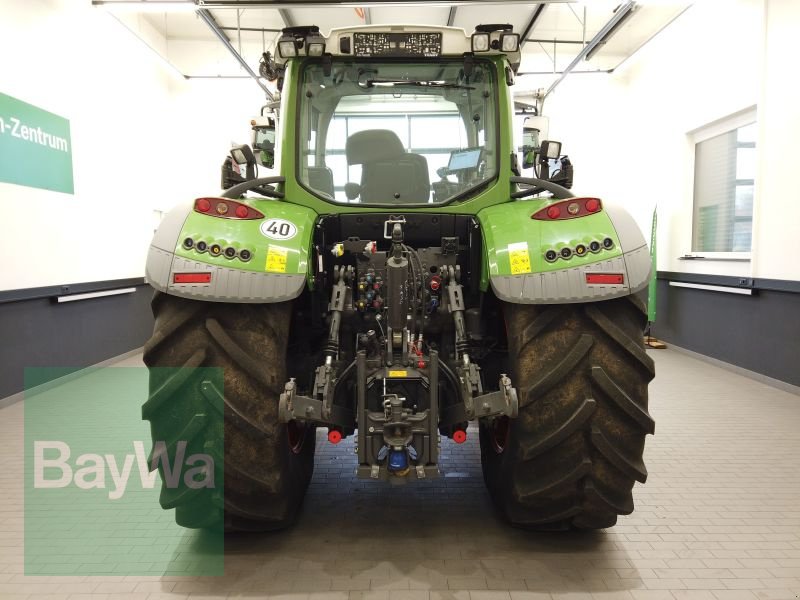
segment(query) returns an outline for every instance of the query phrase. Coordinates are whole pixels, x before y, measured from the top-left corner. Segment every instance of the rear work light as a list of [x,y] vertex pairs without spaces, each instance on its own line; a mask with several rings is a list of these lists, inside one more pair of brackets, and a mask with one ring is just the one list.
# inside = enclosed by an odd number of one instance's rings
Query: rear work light
[[207,284],[211,282],[211,275],[210,271],[205,273],[175,273],[173,276],[173,283],[178,284]]
[[602,285],[617,285],[624,284],[624,274],[600,273],[586,273],[585,275],[587,284]]
[[576,218],[596,213],[602,211],[602,202],[596,198],[572,198],[551,204],[543,208],[531,215],[532,219],[549,221]]
[[240,220],[248,220],[263,219],[264,215],[260,212],[242,203],[233,200],[221,198],[199,198],[195,200],[194,207],[195,212],[221,218]]

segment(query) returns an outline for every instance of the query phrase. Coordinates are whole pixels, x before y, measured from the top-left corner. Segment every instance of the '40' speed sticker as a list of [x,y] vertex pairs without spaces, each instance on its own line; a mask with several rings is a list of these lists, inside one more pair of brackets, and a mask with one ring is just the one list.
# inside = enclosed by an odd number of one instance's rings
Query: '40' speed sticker
[[297,227],[291,222],[285,219],[273,218],[261,223],[260,230],[265,237],[276,240],[287,240],[293,238],[297,232]]

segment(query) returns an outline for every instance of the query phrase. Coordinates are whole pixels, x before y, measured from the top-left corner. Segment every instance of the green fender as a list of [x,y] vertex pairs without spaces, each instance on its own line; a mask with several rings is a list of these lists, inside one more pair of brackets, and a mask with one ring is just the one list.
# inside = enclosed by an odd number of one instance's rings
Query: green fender
[[[265,303],[291,300],[302,292],[306,284],[313,285],[309,264],[316,212],[309,208],[276,200],[245,199],[229,200],[214,197],[208,200],[244,204],[262,213],[264,218],[246,219],[225,218],[202,213],[194,209],[194,203],[176,207],[165,216],[151,243],[147,261],[146,276],[151,286],[168,294],[211,301],[250,303]],[[211,251],[221,249],[217,256]]]
[[[574,303],[601,300],[632,294],[647,285],[650,271],[649,253],[643,235],[634,221],[624,209],[603,204],[597,213],[560,220],[540,220],[531,218],[533,214],[559,201],[523,200],[484,208],[478,215],[484,238],[484,263],[480,289],[487,290],[490,285],[496,296],[506,302],[540,304]],[[546,260],[548,250],[552,250],[559,256],[554,260]],[[592,242],[598,242],[601,248],[595,252],[590,250]],[[584,200],[577,197],[567,202]],[[564,259],[562,251],[570,255]]]

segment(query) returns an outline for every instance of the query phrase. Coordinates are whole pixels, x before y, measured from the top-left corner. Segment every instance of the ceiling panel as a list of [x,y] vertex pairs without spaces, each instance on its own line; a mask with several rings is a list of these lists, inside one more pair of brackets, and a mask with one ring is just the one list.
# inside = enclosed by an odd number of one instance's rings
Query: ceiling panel
[[330,29],[339,27],[352,26],[365,23],[356,13],[356,10],[350,6],[343,8],[294,8],[288,11],[295,25],[317,25],[320,29],[323,35],[327,35]]
[[458,6],[453,26],[464,28],[467,33],[472,33],[478,24],[495,23],[510,23],[516,32],[521,32],[527,24],[535,11],[537,4],[528,5],[512,4],[500,4],[489,7],[469,6]]
[[[239,26],[247,28],[257,28],[280,29],[285,26],[278,10],[272,9],[244,9],[239,11]],[[237,10],[212,10],[211,13],[220,25],[228,27],[236,27],[237,23]]]
[[589,62],[595,67],[603,69],[612,69],[617,67],[648,41],[687,9],[691,5],[686,2],[661,2],[657,4],[645,4],[636,9],[631,16],[623,23],[609,40],[601,46],[597,52],[591,57]]
[[205,40],[214,38],[206,25],[195,13],[187,12],[155,13],[149,12],[142,15],[144,19],[165,37],[168,39]]
[[426,25],[446,25],[450,9],[447,7],[415,7],[411,8],[395,7],[376,7],[370,8],[371,20],[372,24],[403,24]]
[[[526,86],[542,81],[545,87],[554,78],[553,71],[559,72],[565,69],[582,50],[584,41],[588,42],[612,19],[615,9],[625,0],[586,0],[581,2],[546,4],[528,38],[535,40],[524,45],[520,71],[543,74],[522,78]],[[691,3],[668,0],[642,0],[641,4],[594,54],[589,62],[580,62],[575,71],[609,70],[616,67],[685,10]],[[246,8],[241,9],[213,9],[211,13],[219,25],[226,28],[225,33],[237,49],[241,43],[246,60],[254,66],[262,49],[272,50],[279,33],[265,30],[281,30],[285,23],[276,8]],[[455,7],[454,26],[462,28],[469,34],[481,23],[510,23],[519,34],[524,30],[540,4],[533,2],[527,4],[513,3],[494,3],[481,5],[459,5]],[[170,41],[218,41],[204,22],[191,12],[182,11],[169,13],[148,13],[144,15],[148,22]],[[447,23],[451,8],[445,3],[425,6],[372,6],[368,12],[371,24],[414,24],[443,25]],[[352,5],[333,7],[307,7],[287,9],[286,13],[294,25],[318,25],[325,35],[333,28],[365,24],[356,9]],[[228,72],[228,63],[216,54],[207,65],[219,73],[223,64]],[[203,61],[196,61],[191,66],[198,69]],[[239,24],[243,31],[237,31],[237,12]]]

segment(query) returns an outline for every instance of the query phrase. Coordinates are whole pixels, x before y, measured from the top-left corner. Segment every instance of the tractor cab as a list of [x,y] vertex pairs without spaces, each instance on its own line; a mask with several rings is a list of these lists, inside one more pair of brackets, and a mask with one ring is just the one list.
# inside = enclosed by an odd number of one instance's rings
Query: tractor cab
[[319,199],[345,204],[422,206],[441,204],[475,195],[497,180],[503,154],[501,135],[501,86],[504,93],[519,62],[519,37],[506,25],[486,25],[469,37],[460,29],[410,26],[337,28],[324,38],[316,27],[286,28],[278,42],[275,73],[285,73],[278,81],[290,80],[297,127],[292,140],[284,140],[283,148],[296,156],[295,175],[299,185]]

